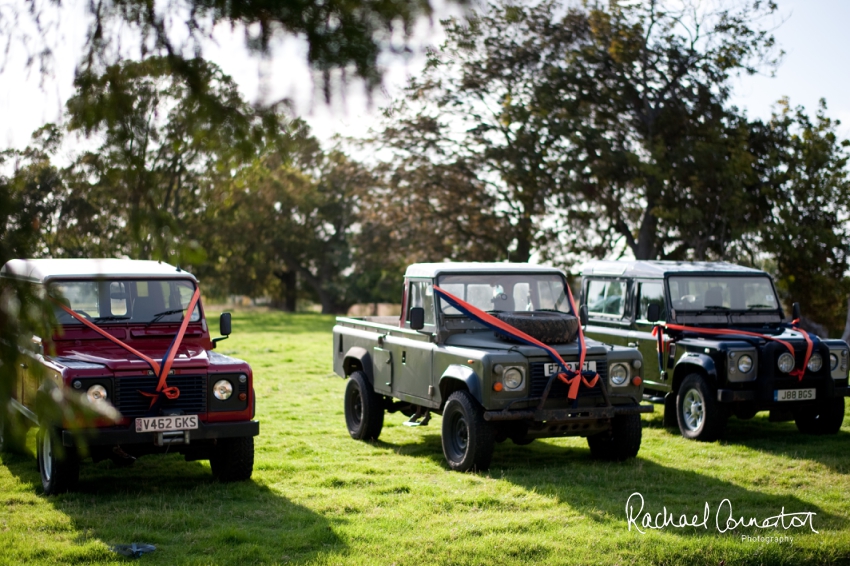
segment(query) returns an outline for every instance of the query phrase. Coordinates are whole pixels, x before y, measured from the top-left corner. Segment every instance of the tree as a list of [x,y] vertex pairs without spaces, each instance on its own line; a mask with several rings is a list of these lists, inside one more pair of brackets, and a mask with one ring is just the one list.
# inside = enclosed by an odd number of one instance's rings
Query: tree
[[850,306],[847,302],[850,291],[850,280],[846,276],[850,251],[850,174],[847,167],[850,156],[850,141],[838,139],[836,129],[840,123],[827,117],[825,100],[821,102],[813,119],[800,107],[794,108],[784,99],[770,121],[763,125],[766,150],[759,167],[764,174],[763,191],[767,193],[770,205],[759,232],[762,251],[775,257],[778,287],[786,294],[789,302],[800,302],[804,315],[834,331],[839,331],[850,312]]
[[213,188],[253,161],[263,146],[286,142],[286,126],[282,115],[272,110],[256,110],[243,101],[231,79],[212,64],[199,59],[189,61],[198,77],[203,77],[203,87],[190,88],[182,75],[174,74],[164,58],[151,58],[138,62],[126,62],[110,67],[102,75],[82,74],[76,80],[77,93],[68,101],[69,129],[101,142],[96,150],[82,153],[66,173],[67,188],[61,199],[60,225],[49,241],[52,255],[129,255],[133,257],[199,263],[204,252],[193,233],[200,213],[212,204]]
[[[302,37],[308,45],[307,64],[321,75],[326,99],[331,97],[332,76],[337,73],[344,83],[351,75],[363,80],[370,92],[380,84],[382,71],[379,62],[380,53],[405,51],[414,26],[418,21],[431,16],[433,8],[430,0],[401,0],[390,2],[375,0],[346,1],[284,0],[257,3],[240,0],[186,0],[157,4],[144,0],[95,0],[86,3],[86,42],[77,72],[97,73],[128,58],[145,59],[152,55],[163,57],[171,73],[181,76],[192,89],[204,87],[203,77],[191,60],[203,57],[205,41],[211,38],[215,29],[225,27],[244,29],[246,46],[259,56],[267,55],[274,39],[282,37]],[[0,10],[0,41],[8,47],[14,41],[27,51],[27,65],[39,64],[42,73],[48,74],[53,51],[51,17],[58,15],[63,4],[50,0],[22,0]],[[26,19],[33,26],[34,34],[22,31],[21,21]]]
[[445,23],[447,41],[430,55],[424,74],[410,81],[403,100],[391,108],[391,125],[385,129],[380,140],[395,151],[394,160],[418,154],[443,167],[463,164],[494,205],[483,214],[502,218],[501,236],[511,241],[510,259],[526,262],[535,250],[550,260],[566,253],[599,255],[622,239],[636,258],[725,256],[728,247],[752,222],[759,196],[756,179],[750,168],[748,123],[735,108],[728,107],[729,78],[735,72],[751,72],[759,65],[772,63],[773,39],[758,25],[776,7],[757,2],[714,12],[655,0],[647,3],[613,3],[606,9],[590,6],[562,10],[554,1],[519,7],[507,3],[493,4],[464,23],[452,20]]
[[[520,8],[509,5],[492,5],[487,13],[477,14],[467,22],[443,21],[448,40],[438,49],[430,52],[423,76],[412,79],[405,91],[405,99],[388,111],[389,122],[378,143],[392,151],[391,163],[401,163],[392,173],[391,182],[396,189],[408,190],[423,202],[440,202],[444,184],[432,182],[439,177],[449,179],[461,198],[441,200],[450,213],[426,216],[437,221],[442,217],[463,221],[470,231],[463,233],[460,227],[446,231],[439,226],[423,229],[446,241],[451,234],[459,237],[454,247],[470,246],[488,249],[488,259],[509,258],[514,261],[527,261],[541,238],[541,219],[551,210],[552,198],[559,190],[557,172],[560,168],[564,142],[560,131],[551,127],[551,114],[539,111],[553,103],[548,85],[551,61],[558,59],[574,39],[573,30],[557,26],[552,21],[552,3],[546,3],[533,8]],[[559,100],[563,115],[572,116],[569,99]],[[445,257],[464,258],[464,253],[448,253]]]
[[356,271],[351,240],[357,225],[361,198],[372,186],[372,177],[365,169],[338,150],[323,151],[303,123],[298,122],[293,134],[298,149],[284,154],[270,146],[253,163],[220,187],[221,206],[210,209],[205,224],[209,229],[209,268],[224,288],[254,296],[268,293],[282,301],[288,309],[294,310],[297,292],[318,301],[325,313],[343,312],[356,300],[349,281],[361,275]]

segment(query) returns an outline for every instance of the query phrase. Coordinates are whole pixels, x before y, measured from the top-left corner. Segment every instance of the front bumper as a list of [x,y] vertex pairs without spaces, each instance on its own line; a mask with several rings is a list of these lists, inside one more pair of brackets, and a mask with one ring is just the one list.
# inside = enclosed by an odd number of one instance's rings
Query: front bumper
[[[717,401],[723,403],[745,402],[756,401],[765,404],[771,404],[775,403],[772,398],[760,391],[750,390],[741,390],[719,389],[717,393]],[[795,387],[782,387],[788,389],[812,387],[818,390],[818,396],[821,398],[846,397],[850,396],[850,387],[833,387],[833,394],[824,394],[817,385],[812,385],[802,384]]]
[[[143,444],[162,445],[162,438],[157,436],[164,434],[155,432],[137,433],[132,427],[108,428],[94,428],[62,431],[62,441],[64,446],[73,447],[81,437],[87,446],[105,446]],[[259,421],[244,421],[242,422],[230,422],[210,423],[198,422],[200,428],[181,432],[179,436],[182,440],[187,433],[189,442],[196,440],[212,440],[216,439],[255,436],[259,435]]]
[[650,413],[654,411],[654,407],[650,405],[616,405],[608,407],[577,408],[497,411],[485,411],[484,419],[491,422],[506,421],[516,421],[521,420],[539,422],[594,422],[600,419],[609,419],[619,415]]

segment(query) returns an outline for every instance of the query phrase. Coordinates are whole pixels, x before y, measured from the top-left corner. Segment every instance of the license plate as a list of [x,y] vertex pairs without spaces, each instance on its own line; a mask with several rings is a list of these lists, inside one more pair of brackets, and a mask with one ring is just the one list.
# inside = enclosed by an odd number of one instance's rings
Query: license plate
[[[560,365],[556,363],[547,363],[544,367],[544,375],[548,377],[554,374],[560,373],[562,371]],[[589,361],[584,363],[583,371],[596,371],[596,361]],[[566,364],[568,368],[574,371],[578,368],[578,362],[567,362]]]
[[137,418],[135,421],[135,428],[137,433],[154,432],[179,431],[184,430],[193,430],[198,428],[198,415],[176,415],[174,416],[167,416],[144,418]]
[[775,390],[774,395],[774,401],[787,401],[810,400],[816,398],[816,389],[812,388],[807,389],[797,389]]

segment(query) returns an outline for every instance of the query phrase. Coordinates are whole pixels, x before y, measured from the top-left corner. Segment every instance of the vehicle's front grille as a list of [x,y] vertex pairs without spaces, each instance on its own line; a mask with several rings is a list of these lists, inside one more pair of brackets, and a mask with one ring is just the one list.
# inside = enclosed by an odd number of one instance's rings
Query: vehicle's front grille
[[[545,375],[545,367],[547,363],[535,362],[530,364],[530,397],[541,397],[550,378]],[[566,398],[570,387],[556,377],[549,394],[549,399],[562,398]],[[596,362],[596,370],[599,375],[601,380],[607,379],[607,360],[604,359],[600,360],[586,360]],[[579,388],[579,396],[590,394],[598,394],[600,390],[600,384],[598,383],[592,388],[588,388],[582,384]]]
[[[116,378],[113,403],[123,416],[129,418],[141,417],[147,415],[152,398],[142,395],[139,391],[155,393],[158,380],[155,376],[130,376]],[[160,410],[180,410],[185,414],[198,414],[206,412],[207,402],[207,379],[205,375],[174,375],[167,378],[167,386],[179,388],[180,393],[179,398],[172,400],[164,397],[160,405]]]

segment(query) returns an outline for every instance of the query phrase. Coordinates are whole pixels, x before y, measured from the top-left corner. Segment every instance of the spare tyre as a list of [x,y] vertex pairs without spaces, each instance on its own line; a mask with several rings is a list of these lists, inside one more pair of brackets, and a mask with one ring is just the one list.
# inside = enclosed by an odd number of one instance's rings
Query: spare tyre
[[[544,343],[551,344],[569,343],[576,340],[579,327],[579,320],[574,315],[565,313],[549,311],[514,311],[510,312],[495,312],[493,316]],[[497,331],[495,336],[508,341],[517,341],[503,333]]]

